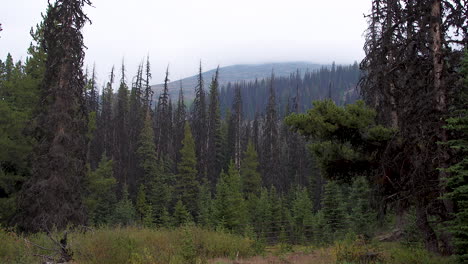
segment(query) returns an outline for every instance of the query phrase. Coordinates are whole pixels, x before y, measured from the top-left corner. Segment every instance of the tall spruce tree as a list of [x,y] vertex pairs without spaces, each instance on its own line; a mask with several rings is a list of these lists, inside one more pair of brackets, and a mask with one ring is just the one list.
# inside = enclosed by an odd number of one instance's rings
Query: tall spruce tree
[[206,176],[207,165],[206,162],[207,133],[206,129],[207,125],[207,119],[206,98],[205,94],[203,77],[202,72],[201,61],[200,63],[197,86],[195,88],[195,96],[193,104],[191,120],[192,131],[196,144],[197,165],[197,169],[199,180]]
[[185,104],[182,86],[182,82],[181,84],[178,97],[177,106],[174,114],[173,131],[173,142],[174,146],[175,158],[174,162],[176,169],[178,163],[180,160],[180,151],[182,147],[182,141],[184,138],[184,131],[186,119],[186,108]]
[[218,83],[219,65],[210,85],[210,96],[208,118],[207,153],[207,172],[208,180],[211,184],[212,187],[214,187],[222,168],[223,157],[222,152],[221,118],[220,114],[219,101]]
[[274,78],[273,73],[270,80],[270,87],[269,89],[270,93],[267,107],[266,111],[265,122],[263,130],[262,155],[262,162],[263,182],[268,186],[274,185],[277,189],[282,190],[281,180],[279,149],[279,142],[278,121],[276,105],[276,100],[275,91],[273,86]]
[[[103,151],[108,157],[112,159],[113,152],[114,142],[114,125],[113,121],[114,117],[112,108],[113,102],[114,93],[113,86],[115,76],[114,73],[114,66],[113,66],[110,73],[109,80],[103,89],[101,98],[102,98],[102,108],[98,125],[99,132],[99,136],[103,143]],[[118,179],[120,184],[120,179]]]
[[167,67],[166,72],[164,83],[164,87],[163,91],[159,97],[158,102],[155,113],[155,136],[158,158],[161,159],[168,157],[169,152],[168,151],[171,144],[171,139],[170,135],[172,131],[172,112],[170,108],[170,100],[168,87],[169,79],[169,67]]
[[129,106],[129,93],[125,78],[125,66],[122,60],[120,85],[117,94],[117,99],[114,111],[115,115],[114,122],[114,129],[115,145],[113,151],[115,176],[118,181],[127,183],[128,185],[133,184],[129,189],[134,189],[133,182],[128,182],[128,173],[129,137],[129,126],[128,122]]
[[181,156],[181,160],[178,164],[178,173],[176,177],[176,181],[175,192],[176,199],[180,199],[192,216],[196,216],[197,212],[197,202],[199,187],[199,183],[197,179],[198,174],[196,169],[197,161],[195,151],[195,143],[191,131],[189,124],[186,121],[185,126],[185,136],[182,142],[183,147],[180,152]]
[[130,94],[128,121],[128,150],[128,157],[127,180],[131,197],[135,197],[137,192],[136,187],[138,186],[139,176],[142,174],[140,166],[138,166],[138,159],[137,150],[139,146],[139,141],[140,135],[146,116],[146,110],[143,106],[143,89],[142,85],[143,75],[143,66],[141,63],[137,69],[137,73],[132,84],[132,88]]
[[42,108],[37,117],[37,135],[38,143],[33,164],[33,177],[24,185],[19,201],[20,214],[18,224],[22,229],[30,231],[50,230],[54,227],[61,229],[70,224],[84,224],[86,220],[82,199],[83,191],[83,182],[86,174],[87,118],[84,91],[85,86],[82,67],[84,57],[83,42],[81,31],[88,18],[82,11],[83,6],[92,4],[87,0],[60,0],[49,6],[44,26],[44,41],[47,54],[46,70],[41,89]]

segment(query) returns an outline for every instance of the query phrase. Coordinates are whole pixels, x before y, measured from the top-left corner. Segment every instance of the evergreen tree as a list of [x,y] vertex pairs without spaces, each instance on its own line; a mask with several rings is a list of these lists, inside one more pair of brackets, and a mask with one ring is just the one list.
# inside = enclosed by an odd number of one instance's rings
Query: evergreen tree
[[201,61],[199,70],[197,86],[195,88],[195,96],[193,104],[191,122],[193,137],[196,143],[197,168],[198,178],[201,179],[206,176],[207,165],[206,162],[206,153],[207,131],[206,132],[207,124],[207,115],[206,102],[202,72]]
[[251,221],[255,231],[260,237],[264,237],[269,235],[270,230],[272,223],[272,207],[269,194],[268,189],[262,187],[258,198],[258,200],[256,196],[250,196],[248,202],[250,206],[249,214],[251,217]]
[[113,217],[113,223],[127,226],[125,225],[130,225],[134,223],[136,218],[136,213],[135,208],[130,198],[129,199],[129,194],[126,185],[123,185],[122,197],[116,205]]
[[83,184],[86,173],[86,151],[87,141],[86,134],[88,125],[84,95],[85,84],[82,69],[84,56],[81,30],[88,18],[82,11],[83,6],[91,3],[87,0],[77,0],[73,1],[60,0],[49,6],[44,26],[44,41],[47,54],[46,68],[41,91],[41,110],[37,117],[37,133],[38,145],[35,151],[35,158],[33,164],[33,176],[23,187],[19,202],[20,214],[18,224],[21,228],[30,231],[49,230],[54,226],[60,229],[70,224],[84,224],[86,220],[82,199],[83,191]]
[[139,220],[139,222],[143,223],[143,220],[148,210],[149,205],[148,205],[146,197],[145,185],[141,184],[138,189],[138,190],[135,207],[138,220]]
[[145,120],[147,111],[144,109],[142,100],[143,96],[143,88],[142,84],[143,76],[143,65],[141,64],[137,68],[137,73],[132,84],[129,101],[128,124],[128,157],[127,180],[130,190],[131,197],[135,197],[136,193],[136,188],[138,185],[139,177],[142,173],[139,163],[139,158],[137,152],[139,145],[140,135],[144,125],[144,120]]
[[154,142],[154,133],[152,124],[152,120],[150,116],[149,111],[147,111],[143,129],[140,134],[139,145],[137,152],[139,160],[139,165],[143,172],[143,174],[139,180],[139,184],[148,185],[154,180],[161,175],[161,169],[157,161],[156,152],[156,148]]
[[176,198],[181,200],[182,203],[187,206],[187,210],[192,214],[192,216],[196,215],[197,209],[197,201],[199,184],[197,180],[197,171],[196,167],[197,163],[195,151],[195,143],[191,131],[189,124],[186,121],[185,126],[185,136],[182,142],[183,147],[180,152],[181,160],[178,164],[178,171],[175,189]]
[[325,186],[325,191],[322,203],[322,207],[323,217],[325,222],[327,235],[329,236],[330,241],[343,236],[347,227],[347,223],[346,206],[341,192],[340,187],[337,183],[333,181],[329,181]]
[[303,241],[307,241],[312,235],[313,214],[312,213],[313,204],[309,196],[307,189],[303,187],[299,187],[292,191],[293,192],[294,198],[292,202],[292,215],[295,234],[295,237],[299,238]]
[[449,227],[454,237],[454,242],[456,250],[460,263],[464,263],[468,261],[468,232],[467,228],[468,218],[468,102],[468,50],[465,50],[464,63],[463,61],[462,73],[464,76],[464,87],[459,93],[459,97],[453,110],[453,116],[447,120],[447,124],[445,128],[454,133],[454,138],[450,140],[446,143],[456,152],[458,158],[455,163],[445,170],[451,174],[446,183],[448,187],[452,190],[447,196],[455,203],[457,210],[455,211],[454,218],[451,222]]
[[208,118],[207,153],[207,173],[208,179],[212,186],[214,186],[220,173],[223,160],[222,151],[221,149],[222,145],[221,124],[221,120],[219,104],[218,79],[219,69],[219,65],[210,85],[210,96]]
[[[114,136],[113,120],[114,118],[113,114],[112,105],[114,93],[113,89],[114,77],[114,68],[113,66],[110,75],[110,79],[107,83],[102,92],[102,108],[98,125],[99,125],[98,129],[100,134],[99,135],[103,143],[103,150],[109,158],[113,158]],[[121,179],[117,179],[120,185],[122,183]]]
[[129,189],[134,189],[133,182],[128,182],[128,172],[129,140],[129,126],[128,122],[129,108],[129,93],[125,78],[125,66],[122,61],[121,72],[121,76],[119,88],[117,94],[117,99],[114,112],[115,112],[115,116],[113,124],[114,126],[114,134],[115,140],[113,151],[115,176],[119,182],[127,182]]
[[266,112],[265,122],[263,130],[262,155],[262,168],[264,183],[268,186],[272,185],[281,190],[282,186],[282,182],[280,169],[279,144],[279,137],[277,123],[277,117],[276,100],[275,91],[273,86],[274,78],[273,73],[270,80],[270,94]]
[[231,149],[231,157],[234,161],[235,167],[239,170],[241,162],[241,127],[243,118],[242,101],[241,92],[239,87],[235,87],[235,95],[232,107],[232,113],[230,117],[230,129],[229,127],[230,139],[229,146]]
[[249,196],[249,194],[259,195],[262,183],[260,173],[258,172],[259,166],[257,155],[253,143],[249,142],[247,150],[244,154],[244,159],[243,159],[240,171],[242,183],[242,188],[244,195]]
[[169,148],[171,145],[171,138],[170,136],[172,132],[172,111],[170,108],[170,101],[168,88],[169,78],[169,72],[167,67],[166,72],[166,76],[164,82],[164,86],[163,93],[159,97],[155,115],[155,140],[159,159],[163,159],[164,157],[168,157],[169,153]]
[[213,226],[213,202],[210,185],[207,181],[204,181],[200,186],[199,194],[198,199],[198,205],[197,203],[198,208],[197,223],[205,227],[209,227]]
[[115,192],[116,190],[116,181],[113,175],[113,161],[108,159],[105,154],[102,157],[97,169],[88,173],[87,182],[87,194],[84,201],[88,215],[88,221],[92,224],[97,226],[110,223],[112,214],[117,201]]
[[177,165],[181,158],[180,157],[180,151],[182,147],[182,141],[184,138],[184,130],[186,119],[186,107],[185,105],[182,84],[181,85],[178,98],[177,107],[174,114],[174,121],[173,140],[175,156],[175,158],[174,162],[177,169]]
[[370,198],[370,188],[368,183],[366,179],[362,176],[356,178],[353,182],[351,189],[350,197],[349,202],[351,210],[349,220],[350,218],[350,224],[351,230],[357,234],[371,235],[372,228],[375,221],[376,215],[371,205]]
[[235,167],[234,163],[231,161],[229,168],[227,173],[222,172],[216,188],[215,211],[215,217],[218,222],[218,226],[220,226],[236,232],[242,232],[246,222],[246,206],[241,189],[241,181],[239,173]]
[[152,205],[154,214],[157,216],[161,216],[162,212],[167,206],[170,200],[170,196],[171,190],[168,185],[168,176],[162,165],[162,161],[158,160],[156,154],[156,150],[154,140],[154,132],[151,118],[148,110],[145,118],[143,130],[141,132],[139,143],[139,147],[137,151],[139,159],[139,166],[143,172],[142,176],[139,180],[140,184],[148,186],[147,193],[148,199]]
[[185,224],[190,223],[193,221],[193,218],[191,214],[187,209],[183,202],[180,200],[178,200],[174,209],[173,221],[176,226],[180,226]]

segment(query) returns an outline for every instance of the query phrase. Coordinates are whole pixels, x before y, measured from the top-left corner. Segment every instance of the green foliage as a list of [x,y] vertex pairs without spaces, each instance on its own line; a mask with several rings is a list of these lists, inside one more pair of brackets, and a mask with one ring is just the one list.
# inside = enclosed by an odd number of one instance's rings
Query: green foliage
[[113,222],[116,224],[124,225],[125,226],[130,225],[134,223],[136,218],[136,213],[135,208],[132,202],[129,198],[128,190],[126,185],[124,185],[122,196],[121,200],[116,204],[114,213],[113,218]]
[[[30,176],[30,167],[29,160],[35,141],[31,135],[32,128],[31,123],[32,116],[39,100],[38,91],[44,72],[44,61],[45,53],[39,48],[31,44],[30,53],[31,57],[28,57],[24,66],[20,60],[15,64],[9,53],[4,65],[0,60],[0,125],[0,167],[0,194],[4,194],[0,196],[0,223],[7,224],[16,210],[16,195],[24,181]],[[37,49],[37,52],[33,53],[33,49]]]
[[452,117],[446,120],[447,125],[444,127],[454,134],[452,139],[445,143],[454,151],[457,158],[455,163],[443,171],[450,173],[446,183],[452,191],[447,194],[447,198],[453,200],[456,206],[455,218],[451,222],[451,231],[454,237],[454,242],[461,263],[468,262],[468,102],[468,50],[466,50],[463,62],[462,73],[464,76],[464,85],[459,94],[458,99],[460,103],[455,106]]
[[114,210],[115,205],[117,201],[115,193],[116,189],[116,181],[113,175],[113,160],[108,160],[105,154],[103,154],[97,170],[88,172],[87,183],[87,194],[84,203],[87,208],[88,214],[88,218],[91,224],[98,225],[106,224],[110,223],[110,217]]
[[259,236],[264,236],[269,230],[271,226],[272,216],[271,206],[269,194],[268,189],[264,188],[261,188],[260,194],[257,199],[257,196],[251,195],[247,201],[248,205],[250,218],[255,230]]
[[208,181],[205,181],[204,183],[200,185],[200,187],[198,199],[198,208],[197,223],[202,226],[207,227],[213,226],[214,225],[213,212],[214,208],[213,201],[210,188]]
[[216,186],[216,198],[214,202],[216,219],[219,226],[241,233],[246,223],[246,208],[241,189],[241,181],[239,173],[231,160],[228,170],[228,173],[222,172],[219,180]]
[[180,199],[176,204],[174,209],[173,220],[174,224],[177,226],[185,225],[185,224],[193,222],[193,218],[191,214],[188,211],[186,207]]
[[245,195],[253,194],[258,195],[260,192],[262,181],[260,173],[258,172],[259,168],[258,156],[253,144],[250,141],[247,146],[247,150],[244,154],[244,158],[241,163],[240,171],[242,182],[242,189]]
[[369,243],[361,238],[359,238],[352,236],[347,236],[345,239],[335,242],[332,251],[337,263],[349,263],[364,264],[368,264],[387,263],[383,262],[384,258],[380,251],[382,251],[377,247]]
[[313,204],[309,197],[307,189],[303,187],[297,187],[294,191],[294,198],[292,202],[292,210],[291,210],[294,229],[295,235],[297,237],[301,240],[305,241],[306,237],[311,237],[312,235],[313,214],[312,213]]
[[322,207],[323,217],[325,224],[325,231],[328,236],[328,241],[330,242],[334,240],[343,236],[347,227],[347,223],[346,204],[343,198],[343,195],[339,185],[335,181],[330,181],[325,185],[325,189],[324,196],[322,202]]
[[181,200],[188,210],[192,215],[196,215],[197,209],[197,199],[199,188],[199,184],[197,180],[197,168],[196,170],[197,163],[195,151],[195,144],[189,124],[186,121],[185,126],[185,131],[184,138],[182,142],[183,147],[180,152],[181,156],[181,160],[177,166],[178,171],[176,185],[176,198]]
[[146,195],[145,187],[141,184],[138,190],[136,203],[135,207],[138,219],[141,224],[146,227],[150,227],[153,226],[154,218],[153,211],[153,207],[147,202]]
[[381,263],[396,264],[438,264],[442,263],[449,264],[456,264],[455,259],[451,257],[438,256],[433,253],[429,252],[425,249],[419,245],[414,245],[414,244],[410,246],[401,244],[387,243],[381,246],[387,251],[384,254],[384,261]]
[[160,177],[161,171],[159,166],[157,162],[156,149],[154,141],[154,132],[151,117],[148,111],[144,120],[144,125],[139,138],[139,146],[137,150],[139,161],[139,166],[143,171],[143,175],[141,181],[140,179],[141,184],[147,185],[155,179],[155,178]]
[[385,145],[388,140],[392,138],[395,133],[394,130],[385,128],[375,123],[376,113],[374,110],[366,106],[363,101],[358,101],[354,104],[349,104],[343,107],[338,107],[332,100],[314,101],[314,107],[305,114],[292,114],[285,119],[286,124],[290,126],[296,131],[309,138],[315,140],[310,146],[311,153],[313,153],[323,174],[332,179],[336,179],[350,181],[355,175],[364,174],[373,168],[377,165],[378,153]]
[[348,202],[351,209],[350,216],[350,226],[352,231],[360,236],[362,234],[370,236],[373,230],[373,226],[375,222],[376,216],[375,211],[371,208],[370,199],[370,190],[368,182],[365,177],[360,177],[356,178],[353,182]]

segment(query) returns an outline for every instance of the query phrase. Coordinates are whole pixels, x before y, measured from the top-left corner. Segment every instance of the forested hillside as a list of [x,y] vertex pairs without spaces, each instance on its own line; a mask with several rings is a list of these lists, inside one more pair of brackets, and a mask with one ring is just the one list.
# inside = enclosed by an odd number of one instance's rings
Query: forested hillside
[[[218,82],[221,87],[231,83],[245,81],[252,81],[256,79],[262,79],[267,78],[271,75],[272,69],[276,74],[277,76],[286,77],[294,73],[299,69],[301,72],[314,71],[324,67],[328,67],[331,65],[325,65],[303,62],[280,62],[276,63],[252,64],[243,64],[219,67],[220,76]],[[187,99],[193,100],[194,96],[194,88],[197,84],[197,75],[196,75],[178,80],[171,79],[168,85],[170,91],[175,91],[170,93],[171,97],[175,98],[177,95],[176,91],[178,91],[181,85]],[[204,85],[208,86],[211,78],[216,71],[216,69],[212,69],[202,73],[203,77],[205,81]],[[160,80],[153,80],[153,82],[162,82],[159,84],[151,86],[156,95],[163,91],[164,83]]]
[[[287,76],[277,76],[274,70],[265,77],[221,85],[222,72],[219,68],[207,77],[200,64],[191,99],[182,86],[177,89],[177,96],[171,96],[170,73],[167,68],[161,91],[155,95],[149,55],[139,67],[135,76],[130,76],[125,64],[112,68],[104,86],[99,88],[95,70],[83,70],[85,48],[81,29],[89,20],[82,8],[91,4],[88,0],[58,0],[49,5],[42,22],[31,31],[32,41],[25,61],[16,60],[9,54],[0,64],[0,238],[9,242],[5,250],[0,249],[0,262],[25,263],[36,257],[61,263],[79,259],[85,263],[112,263],[112,258],[121,258],[114,263],[195,263],[218,257],[247,257],[264,252],[265,245],[277,245],[283,253],[298,245],[330,247],[336,263],[436,263],[443,261],[464,263],[468,260],[467,233],[468,208],[467,143],[468,31],[465,1],[426,0],[422,1],[373,1],[366,32],[365,57],[360,64],[330,66],[304,72],[298,69]],[[379,248],[380,243],[397,243],[397,252]],[[68,233],[81,244],[68,243]],[[19,252],[28,252],[30,258],[21,258]],[[42,244],[46,238],[50,239],[47,248]]]

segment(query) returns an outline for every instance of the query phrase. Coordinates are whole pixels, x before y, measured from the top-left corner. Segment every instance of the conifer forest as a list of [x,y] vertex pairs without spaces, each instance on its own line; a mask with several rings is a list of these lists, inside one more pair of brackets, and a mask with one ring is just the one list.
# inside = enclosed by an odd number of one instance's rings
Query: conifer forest
[[[167,67],[163,80],[153,79],[151,62],[159,59],[146,55],[136,69],[129,69],[125,62],[142,58],[128,58],[108,70],[108,76],[99,76],[93,65],[84,65],[86,50],[83,28],[93,26],[85,8],[97,3],[86,0],[50,0],[40,22],[31,29],[31,41],[26,58],[15,58],[9,54],[0,60],[0,263],[357,263],[468,263],[468,2],[464,0],[368,0],[367,28],[363,28],[364,58],[348,65],[331,62],[319,68],[277,76],[274,67],[268,77],[220,83],[224,68],[219,66],[207,81],[202,57],[198,68],[192,97],[187,97],[181,83],[179,89],[170,88],[172,67]],[[162,82],[162,90],[155,90],[153,86]],[[0,49],[3,37],[0,23]]]

